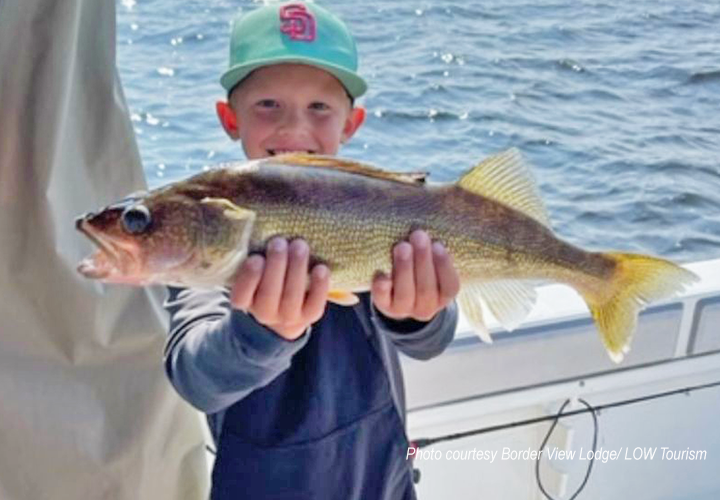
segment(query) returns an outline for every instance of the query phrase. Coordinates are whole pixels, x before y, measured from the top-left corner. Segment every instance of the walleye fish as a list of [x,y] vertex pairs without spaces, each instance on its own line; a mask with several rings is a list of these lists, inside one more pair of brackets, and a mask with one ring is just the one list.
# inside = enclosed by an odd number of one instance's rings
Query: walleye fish
[[86,277],[110,282],[140,285],[162,284],[192,287],[228,286],[238,266],[251,252],[262,252],[268,240],[275,236],[305,239],[311,248],[313,263],[324,262],[331,269],[331,301],[347,305],[357,302],[356,292],[368,290],[375,272],[391,272],[392,246],[418,228],[427,231],[431,238],[442,242],[454,259],[462,284],[457,300],[462,311],[483,341],[491,341],[483,316],[484,307],[507,329],[515,328],[530,311],[537,295],[528,280],[551,280],[572,286],[586,301],[611,359],[618,363],[628,351],[640,310],[652,301],[670,297],[698,278],[692,273],[666,260],[638,254],[589,252],[562,241],[554,235],[530,171],[515,148],[490,157],[463,175],[455,184],[427,184],[423,173],[394,173],[340,158],[301,154],[289,154],[241,163],[227,164],[176,183],[125,200],[77,219],[75,226],[100,248],[80,263],[77,270]]

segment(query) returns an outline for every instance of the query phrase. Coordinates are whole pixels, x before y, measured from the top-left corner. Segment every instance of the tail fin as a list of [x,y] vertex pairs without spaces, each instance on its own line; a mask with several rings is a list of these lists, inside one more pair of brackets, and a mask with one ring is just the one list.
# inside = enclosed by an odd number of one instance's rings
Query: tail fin
[[606,253],[605,256],[614,260],[617,264],[612,278],[597,286],[580,288],[580,292],[588,306],[599,330],[601,338],[612,360],[618,364],[629,351],[630,343],[636,327],[638,314],[648,303],[670,297],[699,279],[695,274],[666,260],[637,254],[617,253]]

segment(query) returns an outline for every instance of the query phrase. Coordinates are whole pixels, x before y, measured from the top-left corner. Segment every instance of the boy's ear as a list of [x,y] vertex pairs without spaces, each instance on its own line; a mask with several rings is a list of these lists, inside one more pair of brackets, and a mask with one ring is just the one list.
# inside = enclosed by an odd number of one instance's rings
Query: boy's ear
[[238,121],[234,111],[228,102],[218,101],[216,104],[216,112],[223,128],[230,137],[234,140],[239,139],[238,130]]
[[341,142],[343,143],[350,139],[365,121],[366,111],[362,106],[357,106],[352,108],[343,128],[341,136]]

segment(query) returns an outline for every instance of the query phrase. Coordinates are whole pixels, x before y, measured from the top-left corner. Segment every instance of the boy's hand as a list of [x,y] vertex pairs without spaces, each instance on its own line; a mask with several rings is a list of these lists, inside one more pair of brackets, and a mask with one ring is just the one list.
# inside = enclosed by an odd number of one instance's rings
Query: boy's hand
[[265,258],[259,255],[250,255],[239,268],[231,293],[230,300],[233,307],[250,313],[257,321],[287,340],[295,340],[303,334],[310,324],[320,319],[324,313],[329,287],[329,269],[323,264],[315,265],[310,273],[310,287],[307,289],[309,257],[309,247],[304,240],[294,240],[289,244],[284,238],[274,238],[269,242]]
[[373,282],[371,292],[375,307],[384,315],[392,319],[400,320],[409,318],[425,322],[430,320],[453,300],[460,288],[460,280],[451,258],[441,243],[431,241],[427,233],[421,230],[416,230],[409,236],[409,242],[399,242],[393,249],[393,261],[392,278],[384,275],[377,276]]

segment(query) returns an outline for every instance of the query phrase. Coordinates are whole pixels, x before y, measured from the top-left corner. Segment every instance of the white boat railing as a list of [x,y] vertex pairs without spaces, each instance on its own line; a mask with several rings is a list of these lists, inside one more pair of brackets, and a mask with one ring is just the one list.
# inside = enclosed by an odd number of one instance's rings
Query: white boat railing
[[[653,305],[641,314],[631,352],[619,366],[608,360],[583,300],[570,288],[556,284],[538,288],[538,303],[526,322],[514,332],[504,332],[496,325],[490,325],[496,341],[491,345],[481,344],[462,317],[455,340],[443,355],[426,363],[403,358],[408,406],[408,432],[411,439],[440,437],[477,431],[476,435],[431,446],[428,450],[439,451],[442,459],[416,461],[423,477],[418,485],[419,498],[545,498],[536,486],[535,461],[522,459],[472,462],[447,458],[444,454],[461,450],[537,451],[550,424],[519,425],[524,421],[555,415],[562,402],[582,398],[595,407],[608,406],[599,416],[599,446],[607,450],[646,448],[707,452],[703,461],[667,461],[659,455],[654,459],[596,462],[586,488],[578,498],[686,499],[701,500],[720,497],[720,433],[716,428],[720,411],[720,297],[720,258],[686,265],[702,279],[677,298]],[[560,499],[572,493],[583,479],[588,461],[543,460],[541,470],[547,490]],[[589,450],[593,427],[587,414],[561,420],[549,445],[565,451]],[[568,410],[581,409],[581,405],[573,404]]]

